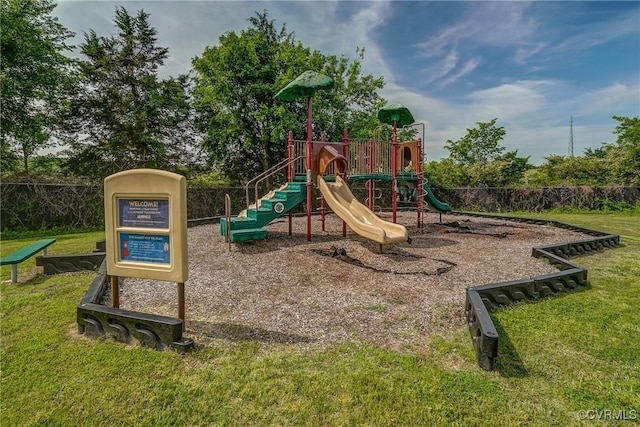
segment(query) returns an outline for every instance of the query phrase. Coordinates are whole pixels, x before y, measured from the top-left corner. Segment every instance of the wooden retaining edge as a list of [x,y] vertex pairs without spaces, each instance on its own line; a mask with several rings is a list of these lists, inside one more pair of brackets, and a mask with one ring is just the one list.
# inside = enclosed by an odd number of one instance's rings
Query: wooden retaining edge
[[112,338],[119,342],[130,343],[137,341],[146,346],[160,350],[168,348],[173,348],[180,352],[186,352],[194,347],[194,340],[182,336],[182,319],[114,308],[101,305],[100,302],[107,291],[110,281],[110,277],[106,272],[106,259],[101,265],[98,274],[89,287],[77,309],[77,315],[78,333],[95,338]]
[[[532,256],[546,259],[560,270],[559,272],[527,279],[469,287],[466,291],[465,314],[479,365],[483,370],[493,370],[498,356],[499,335],[490,316],[490,311],[524,301],[532,301],[585,288],[587,284],[587,270],[568,260],[569,257],[619,246],[619,236],[556,221],[457,211],[451,211],[449,215],[462,215],[498,219],[542,225],[550,225],[575,231],[594,236],[594,238],[559,244],[532,248]],[[121,342],[131,342],[133,337],[142,343],[157,349],[163,349],[169,346],[184,352],[193,347],[193,340],[182,337],[181,319],[111,308],[98,303],[107,290],[110,278],[106,273],[106,265],[103,261],[97,277],[93,281],[78,308],[77,319],[79,332],[90,336],[103,337],[110,336]],[[215,223],[218,217],[190,221],[190,226]]]

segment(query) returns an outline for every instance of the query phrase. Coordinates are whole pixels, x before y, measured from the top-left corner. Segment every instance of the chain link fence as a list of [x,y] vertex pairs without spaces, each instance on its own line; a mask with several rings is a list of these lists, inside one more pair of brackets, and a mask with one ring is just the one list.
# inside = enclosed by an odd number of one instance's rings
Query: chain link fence
[[[88,185],[0,183],[0,220],[1,230],[35,230],[59,227],[100,227],[104,225],[103,186]],[[626,205],[632,208],[640,199],[640,187],[592,187],[577,187],[529,188],[494,188],[432,189],[437,198],[447,203],[455,210],[471,210],[489,212],[531,211],[541,212],[559,208],[599,210]],[[208,218],[224,216],[224,194],[230,194],[232,203],[232,214],[236,215],[246,207],[245,189],[241,187],[194,187],[187,190],[187,210],[189,219]],[[374,202],[376,209],[389,209],[391,205],[391,188],[389,183],[377,183]],[[369,197],[365,181],[350,184],[354,195],[363,202]],[[318,209],[320,194],[314,189],[314,209]],[[295,212],[304,212],[306,207],[300,206]],[[399,206],[409,208],[416,206],[408,203]]]

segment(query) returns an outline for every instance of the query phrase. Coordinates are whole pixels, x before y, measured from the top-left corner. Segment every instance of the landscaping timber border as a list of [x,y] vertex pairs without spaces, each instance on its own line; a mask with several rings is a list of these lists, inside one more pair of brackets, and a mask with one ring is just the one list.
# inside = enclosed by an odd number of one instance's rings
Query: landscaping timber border
[[[486,370],[493,370],[498,354],[499,335],[490,316],[491,311],[523,301],[533,301],[558,294],[583,289],[587,286],[587,270],[568,260],[570,257],[619,246],[620,236],[564,223],[558,221],[458,211],[453,211],[447,215],[463,215],[540,225],[554,226],[586,234],[593,238],[532,248],[532,256],[546,259],[560,271],[554,273],[520,280],[473,286],[466,289],[465,314],[479,366]],[[158,349],[172,347],[180,351],[186,351],[194,346],[193,340],[182,337],[182,320],[175,318],[112,308],[99,304],[111,280],[103,263],[97,276],[92,283],[77,310],[78,331],[92,337],[111,337],[119,341],[130,343],[134,337],[143,344]],[[218,218],[207,218],[201,220],[189,221],[189,226],[213,223]]]
[[[104,239],[96,243],[96,251],[92,254],[84,254],[76,256],[61,256],[57,259],[50,259],[42,258],[39,262],[48,267],[52,274],[60,273],[66,271],[79,271],[85,267],[91,269],[99,262],[99,269],[98,274],[91,284],[80,304],[77,308],[77,316],[78,332],[91,337],[100,338],[109,337],[124,343],[132,343],[135,339],[143,345],[160,350],[170,347],[182,352],[186,352],[194,347],[194,341],[190,338],[182,337],[183,321],[178,318],[126,310],[105,306],[100,303],[108,288],[110,281],[110,277],[106,272],[105,252],[106,246]],[[215,218],[206,218],[199,220],[187,220],[188,227],[211,223]]]
[[109,307],[99,304],[110,282],[110,277],[106,272],[106,262],[103,261],[97,276],[93,281],[77,309],[77,316],[78,332],[91,337],[100,338],[110,337],[120,342],[131,343],[135,340],[146,346],[161,350],[171,347],[183,353],[194,347],[193,339],[182,337],[182,319],[138,312]]
[[486,370],[493,370],[498,354],[498,345],[499,335],[490,316],[491,311],[524,301],[533,301],[558,294],[583,289],[587,286],[587,270],[568,260],[571,257],[618,246],[620,239],[618,235],[592,230],[556,221],[455,211],[450,214],[480,217],[540,225],[548,225],[580,232],[591,236],[593,238],[564,243],[537,247],[532,248],[532,256],[546,259],[559,270],[559,272],[526,279],[468,287],[466,293],[465,314],[479,366]]
[[95,252],[90,254],[45,255],[36,257],[36,266],[43,266],[43,271],[45,275],[52,275],[70,272],[98,270],[105,257],[105,252]]

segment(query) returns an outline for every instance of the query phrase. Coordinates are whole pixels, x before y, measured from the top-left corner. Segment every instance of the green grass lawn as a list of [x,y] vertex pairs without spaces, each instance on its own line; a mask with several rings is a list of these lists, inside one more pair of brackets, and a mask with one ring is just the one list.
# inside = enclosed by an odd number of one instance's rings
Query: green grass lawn
[[[589,270],[589,290],[496,311],[492,316],[500,334],[499,356],[495,372],[482,371],[478,366],[466,326],[443,336],[432,336],[431,345],[419,354],[408,355],[355,342],[329,350],[301,352],[287,346],[266,350],[257,342],[241,342],[225,347],[200,347],[185,355],[84,338],[76,333],[76,308],[95,274],[49,276],[37,275],[25,283],[9,284],[10,267],[1,267],[1,345],[0,425],[82,426],[329,425],[364,425],[379,426],[418,425],[502,426],[633,425],[640,423],[640,216],[591,214],[552,214],[538,216],[620,234],[622,245],[616,249],[574,259]],[[49,252],[53,254],[91,252],[101,233],[60,236]],[[5,255],[35,239],[2,242],[2,251]],[[21,274],[34,270],[33,258],[20,267]],[[611,420],[619,415],[634,419],[623,421]]]

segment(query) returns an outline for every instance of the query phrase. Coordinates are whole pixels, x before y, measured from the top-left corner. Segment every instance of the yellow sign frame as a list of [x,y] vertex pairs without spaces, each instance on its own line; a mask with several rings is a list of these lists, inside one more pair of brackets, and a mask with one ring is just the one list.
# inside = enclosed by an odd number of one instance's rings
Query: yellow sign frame
[[104,194],[107,274],[113,277],[119,276],[145,278],[183,283],[188,279],[187,221],[186,194],[186,177],[170,172],[152,169],[134,169],[117,173],[104,179]]

